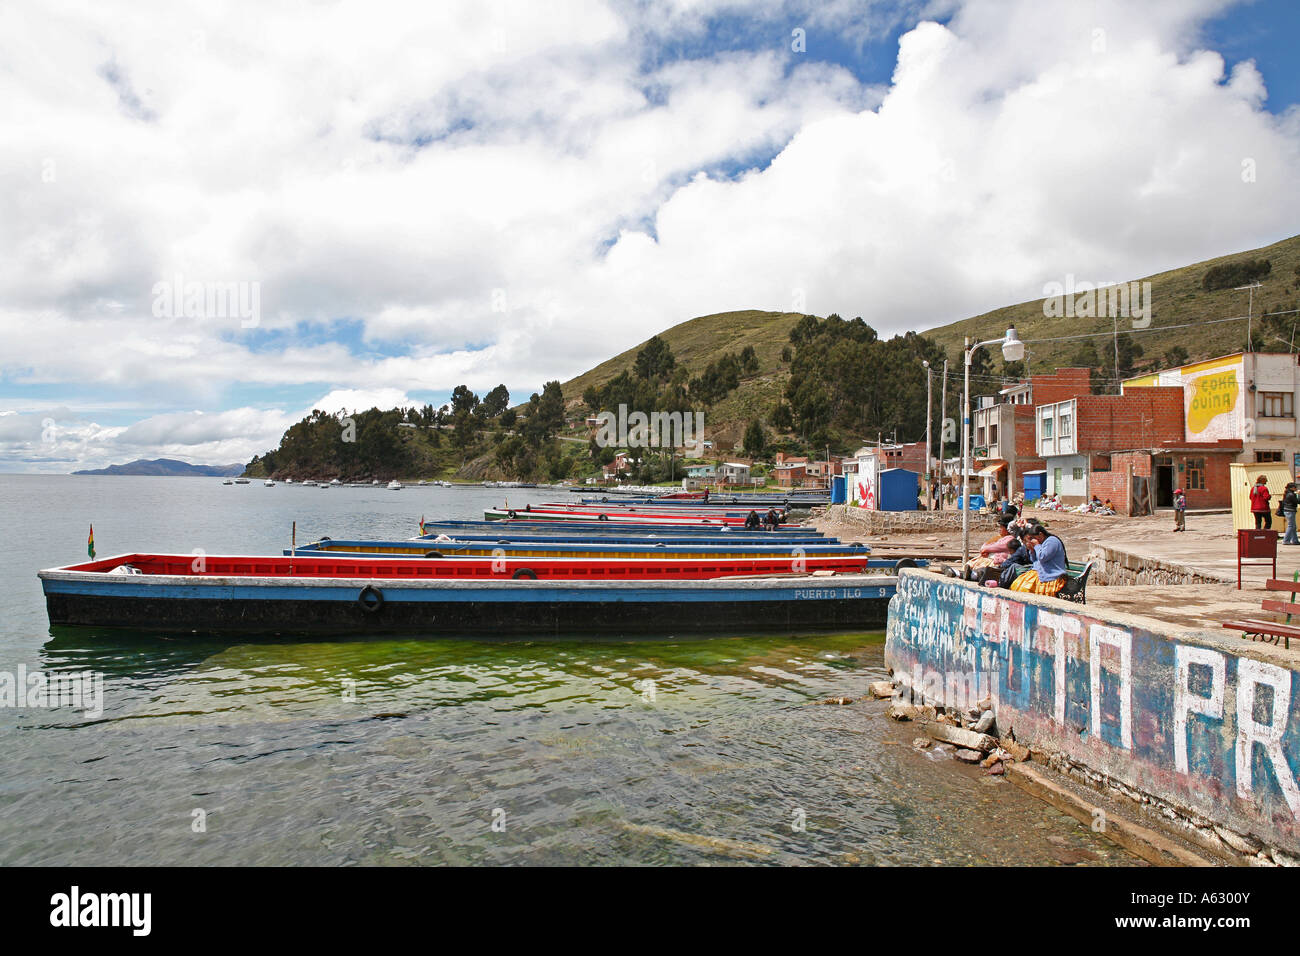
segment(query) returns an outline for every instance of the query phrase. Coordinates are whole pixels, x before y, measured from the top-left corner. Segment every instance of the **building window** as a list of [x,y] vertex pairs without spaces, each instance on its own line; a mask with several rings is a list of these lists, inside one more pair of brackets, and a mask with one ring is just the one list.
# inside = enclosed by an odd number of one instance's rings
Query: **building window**
[[1059,495],[1062,481],[1062,469],[1058,467],[1054,469],[1053,476],[1053,487],[1054,493],[1058,493]]
[[1186,463],[1186,485],[1189,490],[1206,490],[1206,484],[1205,469],[1207,460],[1199,458],[1187,458]]
[[1042,438],[1049,440],[1053,438],[1053,418],[1045,415],[1042,420]]
[[1072,478],[1076,481],[1081,481],[1084,477],[1084,469],[1081,467],[1075,467],[1072,471]]
[[996,445],[998,441],[998,426],[992,423],[989,427],[989,445]]
[[1282,452],[1279,450],[1256,450],[1255,455],[1255,463],[1273,463],[1282,461]]
[[1059,420],[1060,424],[1059,431],[1060,438],[1067,438],[1071,436],[1072,432],[1072,416],[1068,414],[1062,414]]
[[1290,392],[1260,392],[1259,397],[1259,417],[1278,418],[1294,418],[1294,395]]

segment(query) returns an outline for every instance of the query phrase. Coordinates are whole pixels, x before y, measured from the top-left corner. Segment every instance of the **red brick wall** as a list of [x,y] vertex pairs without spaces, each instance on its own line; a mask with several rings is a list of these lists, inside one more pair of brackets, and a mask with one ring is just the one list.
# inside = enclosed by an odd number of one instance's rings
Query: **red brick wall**
[[882,470],[886,468],[903,468],[917,473],[921,475],[925,474],[925,441],[921,441],[908,444],[900,445],[896,448],[888,448],[882,449],[879,455],[879,466]]
[[[1229,507],[1231,503],[1230,464],[1235,455],[1230,452],[1180,452],[1165,452],[1175,465],[1174,486],[1184,488],[1189,509]],[[1091,471],[1089,479],[1091,491],[1103,501],[1109,498],[1120,513],[1126,513],[1126,486],[1131,465],[1133,477],[1150,477],[1154,473],[1152,453],[1143,451],[1117,453],[1111,456],[1111,471]],[[1189,458],[1205,460],[1206,489],[1202,490],[1188,488],[1186,463]]]
[[1075,424],[1076,448],[1081,452],[1093,451],[1106,452],[1118,448],[1150,447],[1165,443],[1182,441],[1184,433],[1183,418],[1183,391],[1181,387],[1152,387],[1134,390],[1128,395],[1082,396],[1078,398]]
[[1206,464],[1206,490],[1196,490],[1187,488],[1186,471],[1176,472],[1176,485],[1185,489],[1189,509],[1231,507],[1230,464],[1235,456],[1228,454],[1180,454],[1173,455],[1175,466],[1185,463],[1187,458],[1204,457]]
[[1089,368],[1061,368],[1050,374],[1044,375],[1034,375],[1030,377],[1034,405],[1047,405],[1091,394],[1090,372]]

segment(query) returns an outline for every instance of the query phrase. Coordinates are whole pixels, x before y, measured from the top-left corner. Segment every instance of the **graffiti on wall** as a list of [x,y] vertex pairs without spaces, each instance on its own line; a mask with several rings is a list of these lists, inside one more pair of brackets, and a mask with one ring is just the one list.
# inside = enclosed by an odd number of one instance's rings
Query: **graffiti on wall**
[[876,457],[872,456],[864,456],[858,460],[858,467],[851,494],[852,505],[869,510],[878,510],[877,472],[878,464]]
[[1300,703],[1294,690],[1296,671],[1080,612],[1052,609],[1008,594],[905,571],[891,604],[885,657],[901,683],[928,702],[960,708],[991,700],[1003,730],[1014,728],[1020,741],[1037,739],[1150,793],[1172,793],[1213,820],[1227,810],[1255,821],[1281,821],[1292,845],[1300,843]]

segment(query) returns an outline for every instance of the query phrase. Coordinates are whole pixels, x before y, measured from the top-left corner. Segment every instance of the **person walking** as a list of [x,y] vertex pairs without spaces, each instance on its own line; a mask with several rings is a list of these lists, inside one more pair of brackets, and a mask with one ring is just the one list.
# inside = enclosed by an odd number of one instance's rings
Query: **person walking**
[[1174,532],[1185,531],[1186,496],[1182,488],[1174,490],[1175,527]]
[[1282,511],[1286,521],[1285,535],[1282,543],[1288,545],[1300,545],[1300,538],[1297,534],[1296,516],[1297,506],[1300,502],[1300,497],[1297,493],[1297,483],[1291,482],[1286,485],[1281,505]]
[[1256,530],[1271,528],[1271,519],[1269,503],[1272,497],[1267,485],[1267,476],[1260,475],[1250,491],[1250,498],[1251,510],[1254,517]]

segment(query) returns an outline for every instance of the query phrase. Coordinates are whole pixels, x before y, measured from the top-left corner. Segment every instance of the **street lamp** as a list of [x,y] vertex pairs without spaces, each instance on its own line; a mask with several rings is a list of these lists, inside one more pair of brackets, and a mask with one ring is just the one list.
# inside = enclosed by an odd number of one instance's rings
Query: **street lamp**
[[963,479],[962,498],[963,517],[962,522],[962,565],[964,574],[969,560],[969,515],[970,511],[969,488],[970,469],[969,442],[971,415],[969,388],[970,369],[974,352],[981,347],[1000,344],[1005,362],[1014,362],[1023,359],[1025,352],[1024,343],[1019,339],[1015,327],[1007,328],[1003,338],[971,343],[969,337],[964,339],[964,376],[962,444],[962,475]]
[[933,488],[934,484],[931,455],[931,419],[932,413],[931,409],[932,393],[931,379],[932,371],[928,360],[923,360],[923,366],[926,370],[927,382],[927,409],[926,432],[925,474],[926,480],[926,509],[933,507],[934,498]]

